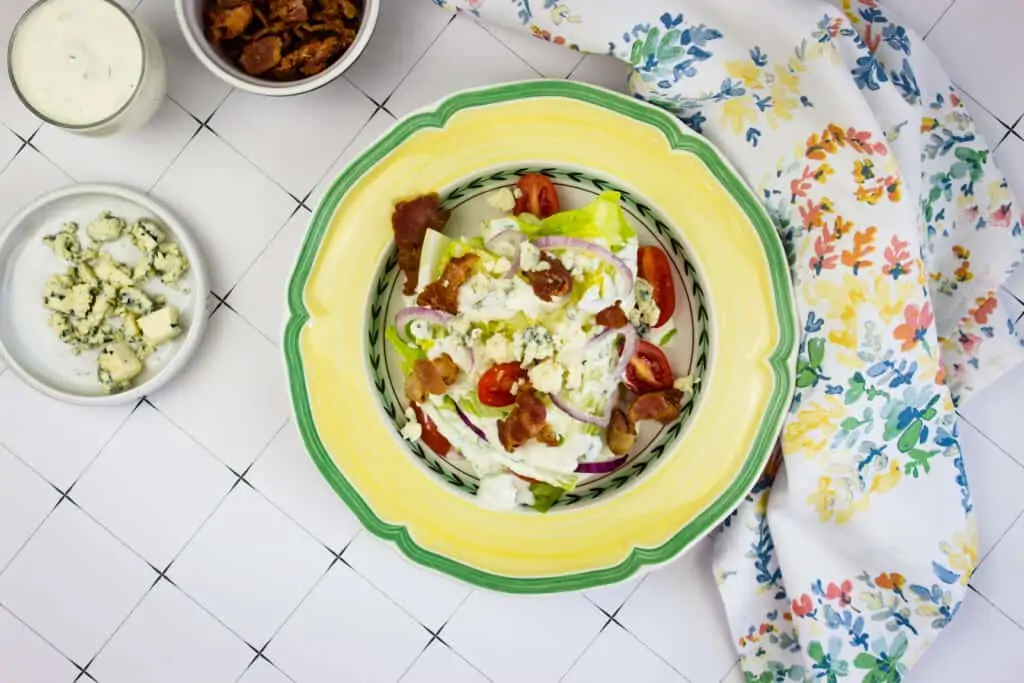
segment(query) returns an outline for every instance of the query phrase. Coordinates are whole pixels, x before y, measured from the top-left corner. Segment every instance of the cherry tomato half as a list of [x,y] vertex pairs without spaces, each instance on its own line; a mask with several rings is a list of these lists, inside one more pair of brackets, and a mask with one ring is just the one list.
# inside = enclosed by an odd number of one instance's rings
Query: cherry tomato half
[[540,174],[533,173],[520,176],[517,186],[522,195],[517,199],[514,211],[515,215],[527,212],[539,218],[546,218],[560,211],[560,204],[557,191],[550,179]]
[[515,401],[515,397],[511,391],[516,382],[523,378],[526,374],[518,363],[511,362],[493,365],[479,378],[477,391],[481,404],[492,407],[504,407],[512,405]]
[[645,341],[640,341],[636,352],[626,368],[625,384],[634,394],[639,395],[666,390],[673,386],[674,378],[668,359],[659,347]]
[[653,327],[657,328],[669,321],[674,313],[676,302],[675,290],[671,267],[668,257],[661,248],[654,246],[645,246],[638,249],[639,275],[652,285],[654,299],[660,311],[659,318]]
[[439,456],[444,457],[448,454],[451,449],[451,444],[438,430],[436,426],[432,420],[424,414],[418,405],[412,404],[413,410],[422,429],[421,440]]

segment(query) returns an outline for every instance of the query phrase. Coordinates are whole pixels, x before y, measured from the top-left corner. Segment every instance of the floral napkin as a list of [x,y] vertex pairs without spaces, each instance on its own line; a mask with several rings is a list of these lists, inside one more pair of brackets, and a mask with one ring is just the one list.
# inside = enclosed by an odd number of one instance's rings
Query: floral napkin
[[782,440],[783,462],[774,477],[767,476],[716,537],[715,573],[748,682],[828,680],[898,682],[957,613],[977,558],[976,529],[953,408],[1022,359],[1022,343],[995,293],[1021,256],[1024,242],[1020,210],[949,78],[919,36],[888,15],[878,0],[787,0],[743,4],[696,0],[433,0],[578,51],[612,54],[632,67],[628,86],[636,96],[665,107],[716,144],[757,191],[787,246],[803,330],[797,372],[797,390]]

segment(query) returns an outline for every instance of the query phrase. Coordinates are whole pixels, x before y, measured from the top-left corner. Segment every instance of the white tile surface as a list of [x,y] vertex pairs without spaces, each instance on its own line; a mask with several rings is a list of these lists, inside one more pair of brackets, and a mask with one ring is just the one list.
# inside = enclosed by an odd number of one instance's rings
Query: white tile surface
[[383,542],[368,532],[364,532],[357,537],[343,554],[343,558],[358,572],[412,615],[415,619],[435,632],[448,620],[472,590],[464,584],[410,562],[391,544]]
[[21,140],[10,130],[4,127],[0,127],[0,171],[12,161],[14,157],[21,148],[23,144]]
[[964,405],[960,412],[972,425],[988,437],[1020,463],[1024,466],[1024,436],[1019,420],[1020,397],[1024,395],[1024,365],[1020,365]]
[[230,309],[222,307],[210,319],[203,345],[184,374],[171,384],[149,398],[153,404],[236,472],[241,473],[251,464],[284,423],[289,413],[288,397],[277,349],[253,328]]
[[170,97],[199,119],[205,121],[228,94],[232,88],[215,76],[197,60],[185,41],[175,13],[174,3],[166,0],[144,0],[135,8],[135,15],[152,29],[160,42],[167,66],[167,92]]
[[995,68],[1001,61],[1000,53],[1018,40],[1019,27],[1024,26],[1024,5],[1017,0],[987,0],[981,2],[957,1],[936,25],[927,39],[927,43],[938,55],[955,82],[977,99],[982,102],[1002,121],[1012,124],[1024,113],[1024,70]]
[[952,4],[954,0],[889,0],[883,6],[893,14],[894,18],[901,21],[921,35],[925,35],[931,30],[942,15]]
[[21,208],[37,197],[64,186],[72,183],[71,178],[29,145],[25,145],[0,175],[0,224],[5,225]]
[[287,677],[271,664],[261,658],[254,661],[239,680],[239,683],[289,683],[291,679]]
[[166,98],[152,121],[142,129],[123,135],[100,138],[92,138],[70,133],[45,123],[33,140],[33,144],[46,156],[79,182],[94,182],[124,185],[143,191],[149,190],[166,170],[199,128],[199,124],[179,106]]
[[478,669],[496,683],[510,683],[528,680],[556,681],[565,673],[597,635],[607,618],[581,595],[573,593],[548,596],[513,596],[475,590],[441,632],[441,637]]
[[930,649],[906,679],[907,683],[959,683],[976,679],[979,675],[994,683],[1016,681],[1016,673],[1024,668],[1024,632],[979,595],[969,591],[956,618],[941,635],[937,646]]
[[0,662],[3,662],[1,675],[3,680],[13,683],[71,683],[78,676],[78,669],[65,657],[44,640],[7,611],[0,607]]
[[[31,389],[11,372],[0,375],[0,441],[49,481],[62,490],[69,488],[129,415],[132,409],[132,405],[94,408],[85,410],[59,402]],[[50,428],[55,424],[61,424],[61,429]]]
[[1002,538],[973,575],[971,584],[983,595],[994,603],[1008,616],[1019,625],[1024,623],[1024,597],[1019,589],[1020,569],[1024,564],[1024,519],[1018,519],[1007,534]]
[[35,535],[0,577],[0,602],[76,663],[85,666],[148,590],[157,575],[146,564],[74,505],[65,501],[58,506]]
[[6,449],[0,446],[0,569],[6,566],[53,508],[60,496],[56,490]]
[[439,640],[434,639],[427,647],[408,671],[401,679],[400,683],[435,683],[443,681],[445,683],[485,683],[487,679],[453,651]]
[[288,284],[302,243],[306,235],[311,215],[310,210],[300,207],[284,227],[274,238],[232,291],[228,298],[230,305],[251,323],[273,343],[279,345],[282,338],[286,316]]
[[222,140],[204,128],[189,144],[173,166],[154,187],[153,195],[178,210],[178,216],[187,221],[199,240],[209,267],[212,288],[220,294],[226,293],[284,224],[295,208],[295,203],[285,191]]
[[605,55],[586,55],[570,76],[570,80],[585,82],[619,92],[625,92],[630,70],[624,63],[613,57]]
[[338,79],[328,85],[302,97],[267,97],[236,90],[231,93],[209,122],[210,128],[292,194],[300,199],[307,194],[375,111],[376,107],[370,100],[345,79]]
[[345,167],[370,145],[389,130],[396,120],[390,113],[382,109],[377,111],[374,115],[335,162],[327,173],[323,176],[306,201],[306,203],[311,209],[315,210],[325,194]]
[[715,681],[724,676],[735,660],[735,654],[726,625],[724,610],[712,575],[710,540],[705,540],[679,560],[650,574],[616,617],[618,621],[691,681]]
[[582,54],[522,32],[498,27],[484,27],[487,31],[535,70],[538,74],[547,78],[566,78],[583,58]]
[[642,575],[623,582],[586,591],[584,595],[607,614],[614,615],[637,589],[644,579]]
[[346,75],[355,85],[379,103],[383,103],[452,18],[451,13],[440,10],[430,2],[410,2],[406,0],[382,0],[378,21],[371,40],[364,52]]
[[168,573],[171,580],[252,645],[262,648],[327,568],[333,557],[328,551],[254,490],[241,482],[231,493],[176,560]]
[[247,480],[275,505],[334,552],[340,552],[361,529],[359,522],[322,476],[306,450],[293,421],[289,421],[273,439],[247,476]]
[[406,670],[430,639],[429,633],[342,563],[334,565],[272,641],[266,652],[267,657],[298,683],[316,683],[327,680],[358,680],[362,683],[393,682]]
[[143,404],[134,412],[73,489],[73,497],[81,507],[158,569],[165,568],[229,490],[235,478],[226,467],[149,405]]
[[977,520],[979,535],[978,557],[983,559],[1024,510],[1024,498],[1017,494],[1024,489],[1024,468],[968,423],[960,421],[960,440]]
[[745,683],[745,677],[741,666],[738,661],[729,671],[727,675],[722,679],[721,683]]
[[[418,108],[431,104],[442,97],[459,89],[538,77],[536,72],[481,27],[468,18],[457,15],[397,89],[387,104],[388,109],[400,117]],[[473,69],[465,69],[467,55],[472,55]]]
[[161,579],[89,667],[89,673],[98,680],[107,683],[181,683],[216,683],[235,680],[252,659],[253,653],[249,647],[174,586]]
[[625,680],[643,681],[645,683],[686,683],[686,679],[616,623],[612,622],[605,628],[563,680],[564,683],[615,683]]

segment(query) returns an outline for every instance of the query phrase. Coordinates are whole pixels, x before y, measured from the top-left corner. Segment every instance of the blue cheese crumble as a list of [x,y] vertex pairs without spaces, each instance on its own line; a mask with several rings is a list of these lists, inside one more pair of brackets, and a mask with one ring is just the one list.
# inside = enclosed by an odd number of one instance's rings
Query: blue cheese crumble
[[[125,390],[144,370],[143,361],[158,348],[180,336],[182,329],[177,308],[166,304],[163,296],[147,292],[145,287],[155,276],[168,286],[176,285],[188,273],[190,266],[177,243],[170,240],[154,220],[143,218],[129,225],[127,220],[104,211],[81,230],[75,222],[65,223],[58,232],[44,237],[43,242],[66,266],[65,270],[48,278],[43,287],[43,305],[49,312],[49,325],[58,339],[68,345],[75,354],[97,350],[97,380],[108,393]],[[134,267],[121,263],[104,249],[122,240],[126,238],[140,253]]]

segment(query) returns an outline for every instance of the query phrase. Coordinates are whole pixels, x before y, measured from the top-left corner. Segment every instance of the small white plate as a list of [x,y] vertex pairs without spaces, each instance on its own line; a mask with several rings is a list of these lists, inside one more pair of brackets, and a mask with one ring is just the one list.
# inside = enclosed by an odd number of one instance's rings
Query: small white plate
[[[0,236],[0,357],[31,386],[59,400],[84,405],[108,405],[132,402],[164,385],[188,363],[200,343],[206,324],[205,302],[208,286],[205,265],[197,244],[183,224],[164,208],[140,193],[113,185],[83,183],[42,196],[18,213]],[[147,292],[166,295],[168,303],[178,307],[184,335],[162,346],[144,362],[144,370],[129,390],[106,395],[96,376],[98,351],[86,351],[78,355],[56,337],[49,324],[50,312],[41,303],[44,284],[51,275],[65,271],[68,266],[41,242],[44,236],[58,231],[65,221],[78,222],[84,242],[84,227],[104,210],[129,221],[147,217],[154,218],[164,227],[169,238],[177,242],[192,266],[176,291],[155,280],[144,286]],[[139,256],[137,250],[124,238],[104,247],[117,259],[132,265]]]

